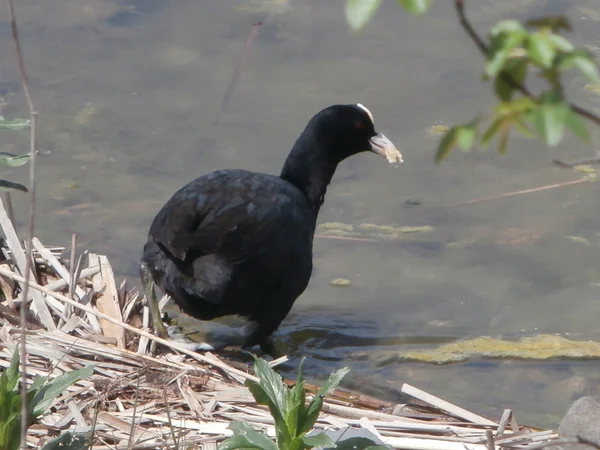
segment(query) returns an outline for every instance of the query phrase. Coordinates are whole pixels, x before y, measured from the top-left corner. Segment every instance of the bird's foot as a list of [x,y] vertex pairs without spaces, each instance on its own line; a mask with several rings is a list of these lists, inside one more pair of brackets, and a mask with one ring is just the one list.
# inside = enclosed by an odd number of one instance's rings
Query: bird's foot
[[191,351],[203,352],[204,351],[215,351],[223,348],[227,346],[227,343],[217,339],[204,342],[199,342],[191,340],[186,334],[184,334],[180,327],[176,325],[167,327],[167,333],[170,339],[185,348]]
[[267,337],[262,340],[258,343],[254,344],[247,344],[242,347],[242,350],[252,354],[252,349],[255,345],[259,346],[261,350],[270,356],[274,359],[277,359],[286,355],[289,349],[281,341],[277,342],[271,337]]

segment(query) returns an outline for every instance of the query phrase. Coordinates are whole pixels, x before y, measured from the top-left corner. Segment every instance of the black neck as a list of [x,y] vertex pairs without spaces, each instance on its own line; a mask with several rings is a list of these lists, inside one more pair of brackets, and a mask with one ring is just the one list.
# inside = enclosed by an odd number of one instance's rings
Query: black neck
[[280,175],[282,179],[289,182],[294,185],[304,193],[308,199],[316,215],[321,205],[323,204],[325,193],[330,182],[337,167],[338,162],[333,162],[327,157],[328,153],[325,149],[320,147],[318,140],[314,138],[308,130],[306,130],[297,140],[285,162]]

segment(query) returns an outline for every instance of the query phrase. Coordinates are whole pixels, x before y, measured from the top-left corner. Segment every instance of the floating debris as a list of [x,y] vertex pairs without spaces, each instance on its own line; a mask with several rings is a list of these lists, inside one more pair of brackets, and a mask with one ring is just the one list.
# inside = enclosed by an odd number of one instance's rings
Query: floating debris
[[433,134],[443,134],[447,133],[450,129],[450,127],[449,126],[441,125],[434,125],[430,127],[429,131]]
[[575,243],[589,246],[591,243],[588,239],[584,238],[585,237],[571,235],[567,235],[566,238]]
[[338,222],[324,222],[326,223],[319,224],[317,228],[318,231],[335,230],[340,230],[344,231],[351,232],[355,229],[352,225]]
[[448,320],[434,319],[428,322],[427,325],[430,326],[439,328],[444,327],[448,327],[452,325],[452,321]]
[[588,174],[597,174],[597,170],[593,167],[591,165],[581,164],[582,165],[577,165],[573,167],[573,169],[581,173]]
[[349,279],[341,278],[335,278],[329,283],[332,285],[338,287],[347,287],[351,285],[352,283]]
[[600,84],[588,84],[584,86],[584,88],[585,90],[596,94],[599,95],[600,95]]
[[382,225],[371,223],[361,223],[356,227],[358,231],[354,231],[355,229],[353,225],[336,222],[330,222],[317,225],[317,237],[337,236],[362,238],[366,241],[373,240],[373,238],[381,240],[399,240],[406,239],[404,235],[417,233],[430,232],[435,230],[430,226],[404,226]]
[[85,126],[89,126],[91,124],[91,120],[92,116],[96,114],[98,111],[97,107],[93,103],[87,102],[84,107],[77,111],[74,117],[74,121],[79,125]]

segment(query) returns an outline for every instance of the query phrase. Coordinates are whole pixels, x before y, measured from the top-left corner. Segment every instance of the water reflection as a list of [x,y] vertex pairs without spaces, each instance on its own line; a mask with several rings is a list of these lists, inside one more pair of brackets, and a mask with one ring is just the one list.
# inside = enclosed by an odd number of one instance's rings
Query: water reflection
[[[18,3],[24,44],[41,120],[39,175],[39,236],[47,244],[67,243],[71,232],[78,232],[81,247],[108,254],[118,273],[137,283],[137,262],[152,217],[175,190],[199,174],[229,166],[278,173],[292,143],[310,117],[328,103],[363,101],[374,113],[381,130],[401,146],[407,162],[401,170],[383,166],[379,158],[363,155],[341,164],[327,197],[320,221],[434,227],[434,231],[414,241],[355,242],[318,238],[315,249],[315,272],[310,286],[278,334],[300,354],[309,356],[306,372],[317,378],[346,362],[355,369],[349,383],[387,395],[406,381],[484,413],[494,408],[515,407],[524,422],[553,423],[575,394],[597,392],[594,363],[517,363],[509,361],[439,367],[404,363],[379,364],[376,356],[404,345],[437,345],[453,338],[545,332],[597,333],[599,276],[597,183],[589,183],[475,204],[451,207],[462,201],[576,179],[582,175],[551,166],[552,157],[583,157],[591,151],[569,137],[560,148],[548,150],[536,142],[514,138],[508,155],[500,158],[493,151],[455,154],[439,168],[431,162],[436,140],[429,132],[430,126],[465,121],[491,104],[491,95],[480,79],[481,59],[456,22],[450,2],[437,2],[430,15],[420,20],[407,16],[391,1],[360,36],[350,35],[343,21],[343,2],[256,0],[103,1],[28,0]],[[469,4],[469,15],[481,31],[498,19],[568,12],[576,29],[572,40],[593,50],[600,48],[594,1],[480,1]],[[215,126],[215,116],[252,22],[265,21],[226,112]],[[573,98],[586,107],[599,111],[598,96],[582,89],[584,81],[576,75],[567,82]],[[8,101],[1,108],[6,116],[25,114],[21,97],[0,91]],[[21,153],[26,145],[23,134],[2,134],[5,151]],[[4,63],[1,86],[15,86],[16,68]],[[8,38],[0,42],[2,62],[13,57]],[[351,279],[352,285],[341,289],[329,284],[334,277]],[[25,204],[20,197],[14,204],[20,217],[25,219]],[[24,182],[25,171],[16,169],[6,176]],[[361,352],[372,354],[371,358],[352,356]],[[8,24],[0,21],[2,36]]]

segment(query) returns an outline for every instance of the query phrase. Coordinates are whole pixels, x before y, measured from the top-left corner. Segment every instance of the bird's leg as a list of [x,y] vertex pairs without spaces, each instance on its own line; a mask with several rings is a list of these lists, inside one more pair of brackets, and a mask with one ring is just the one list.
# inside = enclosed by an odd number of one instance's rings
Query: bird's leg
[[287,352],[280,346],[276,345],[276,343],[273,337],[270,336],[263,339],[259,344],[260,349],[269,355],[274,359],[276,359],[286,355]]
[[285,349],[280,346],[276,345],[274,338],[272,337],[272,333],[279,327],[279,320],[276,325],[262,323],[258,325],[255,325],[251,332],[247,336],[242,348],[248,352],[253,346],[258,345],[262,351],[268,354],[274,359],[284,356],[287,353]]
[[[155,291],[155,284],[148,266],[146,262],[141,262],[139,271],[143,286],[144,291],[149,307],[153,325],[153,331],[155,335],[164,339],[168,339],[168,334],[166,329],[162,320],[159,306]],[[151,353],[155,355],[156,347],[156,343],[154,340],[151,345]]]
[[[156,295],[154,281],[147,263],[142,261],[140,265],[139,271],[143,286],[144,292],[149,306],[152,319],[153,329],[154,334],[164,339],[170,339],[187,348],[193,351],[213,351],[221,349],[230,345],[239,346],[247,342],[247,334],[237,335],[221,335],[217,334],[202,342],[196,342],[191,340],[184,334],[179,326],[175,325],[166,327],[162,320],[161,314]],[[156,344],[153,340],[151,347],[152,355],[156,350]],[[263,350],[270,354],[267,350]]]

